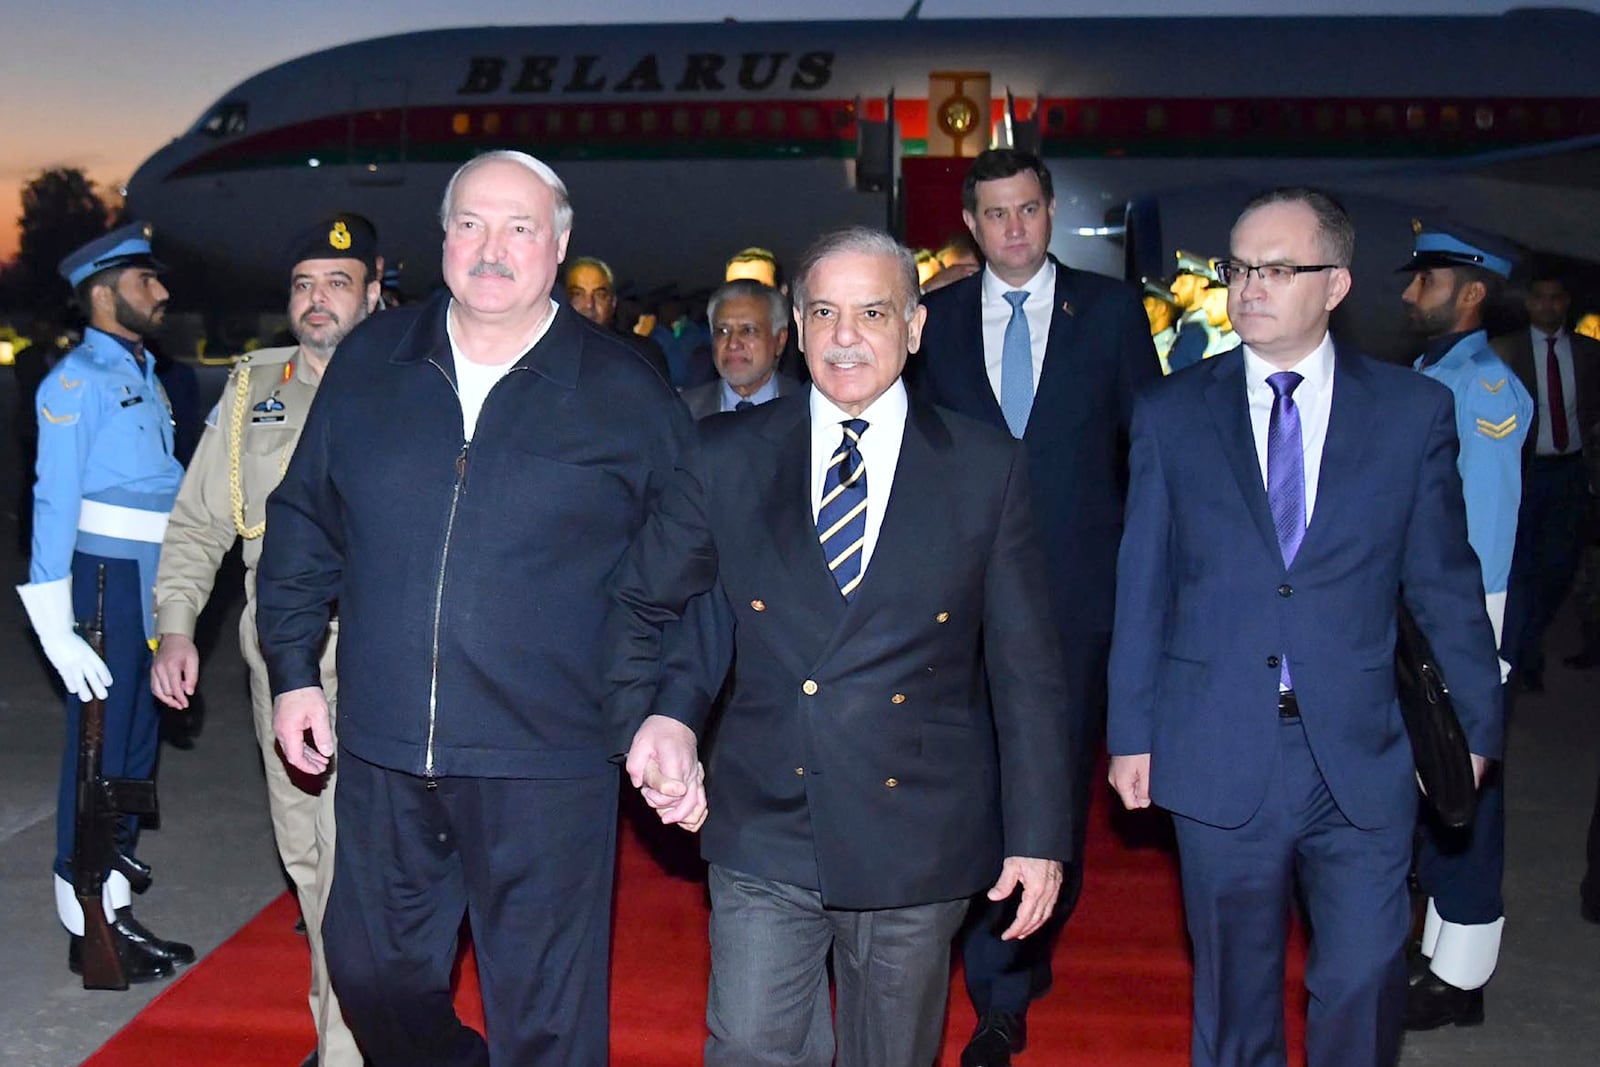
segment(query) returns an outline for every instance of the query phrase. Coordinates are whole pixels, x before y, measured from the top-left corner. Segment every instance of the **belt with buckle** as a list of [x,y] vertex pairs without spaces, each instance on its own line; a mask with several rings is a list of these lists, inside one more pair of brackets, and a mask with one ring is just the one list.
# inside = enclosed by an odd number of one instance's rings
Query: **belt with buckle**
[[1293,690],[1285,690],[1278,693],[1278,710],[1280,719],[1297,719],[1301,716],[1296,696]]

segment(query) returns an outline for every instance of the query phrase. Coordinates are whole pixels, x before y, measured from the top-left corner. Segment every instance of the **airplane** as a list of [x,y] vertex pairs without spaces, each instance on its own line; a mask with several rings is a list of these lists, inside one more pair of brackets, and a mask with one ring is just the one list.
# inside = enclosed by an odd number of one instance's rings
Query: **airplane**
[[1340,193],[1358,220],[1357,296],[1350,326],[1380,349],[1401,323],[1393,269],[1408,257],[1412,219],[1446,216],[1506,235],[1530,248],[1582,259],[1600,259],[1600,92],[1589,60],[1600,55],[1600,13],[1566,9],[1517,9],[1495,17],[1082,18],[482,27],[413,32],[327,48],[258,73],[224,93],[191,127],[140,165],[126,188],[131,216],[152,222],[180,302],[211,311],[282,304],[288,239],[321,214],[355,209],[375,221],[389,264],[404,262],[403,287],[413,295],[439,284],[439,199],[449,174],[466,159],[495,147],[524,149],[552,164],[570,187],[576,219],[569,254],[601,256],[636,293],[671,284],[688,291],[718,283],[726,256],[751,244],[770,248],[789,264],[823,230],[850,222],[889,226],[914,245],[936,246],[961,227],[959,189],[967,158],[993,143],[1034,149],[1049,163],[1058,202],[1052,251],[1070,265],[1135,279],[1169,273],[1176,249],[1224,253],[1231,219],[1252,190],[1305,182]]

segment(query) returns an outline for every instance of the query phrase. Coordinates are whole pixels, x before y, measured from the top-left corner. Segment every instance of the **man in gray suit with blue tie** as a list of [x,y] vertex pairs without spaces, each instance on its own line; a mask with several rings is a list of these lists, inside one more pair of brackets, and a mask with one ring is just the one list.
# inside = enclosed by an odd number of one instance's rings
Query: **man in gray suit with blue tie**
[[1411,916],[1407,889],[1417,797],[1412,754],[1397,704],[1393,664],[1397,605],[1404,600],[1432,644],[1468,740],[1476,773],[1499,754],[1503,728],[1498,665],[1476,557],[1468,541],[1452,394],[1437,381],[1336,348],[1328,331],[1329,314],[1348,294],[1355,231],[1337,201],[1312,189],[1282,189],[1256,196],[1237,220],[1221,272],[1229,285],[1229,311],[1244,344],[1144,391],[1135,410],[1126,530],[1118,561],[1116,613],[1109,679],[1110,780],[1129,809],[1155,804],[1172,812],[1180,851],[1185,908],[1194,948],[1194,1067],[1269,1067],[1286,1064],[1283,997],[1286,923],[1297,890],[1313,935],[1305,982],[1311,994],[1306,1040],[1309,1067],[1387,1067],[1397,1057],[1406,993],[1404,943]]

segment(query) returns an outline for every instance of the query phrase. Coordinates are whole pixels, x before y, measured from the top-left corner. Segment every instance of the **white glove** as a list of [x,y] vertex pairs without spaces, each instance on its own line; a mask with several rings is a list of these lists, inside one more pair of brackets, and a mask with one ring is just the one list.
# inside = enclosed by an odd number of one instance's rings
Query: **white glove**
[[[1504,615],[1507,599],[1507,592],[1486,594],[1485,600],[1487,613],[1491,623],[1496,649],[1500,648],[1502,639]],[[1501,684],[1506,683],[1512,666],[1504,659],[1500,658],[1496,660],[1500,666]]]
[[86,702],[92,697],[104,699],[112,682],[111,674],[103,661],[75,631],[72,603],[72,580],[70,576],[56,581],[18,586],[17,591],[48,659],[57,671],[67,689]]

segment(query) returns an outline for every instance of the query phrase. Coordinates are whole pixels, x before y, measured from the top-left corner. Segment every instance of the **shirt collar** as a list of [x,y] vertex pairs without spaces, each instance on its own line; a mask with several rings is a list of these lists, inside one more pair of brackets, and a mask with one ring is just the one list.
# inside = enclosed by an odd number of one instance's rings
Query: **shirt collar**
[[1426,343],[1421,360],[1421,368],[1428,368],[1440,362],[1464,339],[1477,331],[1470,330],[1466,331],[1456,331],[1433,338]]
[[[865,420],[870,427],[876,423],[904,423],[908,409],[908,396],[902,379],[897,379],[890,387],[855,418]],[[822,432],[837,432],[840,424],[853,418],[835,405],[814,386],[810,391],[810,412],[813,433]]]
[[1535,344],[1541,346],[1545,344],[1547,338],[1554,338],[1558,343],[1566,338],[1568,332],[1563,326],[1553,333],[1549,333],[1538,327],[1530,324],[1529,328],[1531,337]]
[[[1316,348],[1289,369],[1301,375],[1304,380],[1298,388],[1310,387],[1311,391],[1320,391],[1330,379],[1333,371],[1335,351],[1330,334],[1326,332]],[[1269,389],[1267,377],[1284,369],[1273,365],[1253,351],[1246,343],[1243,348],[1247,386],[1248,390]]]
[[1043,293],[1053,293],[1055,266],[1048,256],[1040,268],[1025,284],[1019,287],[1012,287],[995,275],[991,267],[986,265],[983,270],[983,298],[986,303],[995,303],[1004,302],[1006,294],[1019,288],[1028,292],[1030,300],[1037,298]]
[[775,369],[766,382],[748,397],[742,397],[733,389],[725,379],[719,379],[721,395],[721,407],[725,410],[733,410],[740,401],[745,400],[757,405],[777,397],[777,373]]

